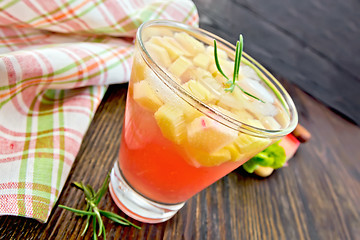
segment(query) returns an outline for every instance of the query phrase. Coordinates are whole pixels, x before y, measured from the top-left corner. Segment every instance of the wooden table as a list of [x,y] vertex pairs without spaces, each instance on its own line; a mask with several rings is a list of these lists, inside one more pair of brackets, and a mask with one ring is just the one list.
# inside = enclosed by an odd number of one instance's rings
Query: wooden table
[[[267,66],[276,73],[293,98],[298,109],[300,122],[312,133],[311,141],[302,145],[288,167],[278,170],[269,178],[261,179],[248,174],[239,168],[195,196],[169,221],[159,224],[144,224],[134,221],[141,226],[141,230],[117,225],[105,219],[108,239],[254,239],[360,239],[360,128],[335,113],[302,90],[282,78],[288,74],[278,66],[271,68],[271,62],[266,62]],[[74,181],[82,181],[98,188],[105,176],[111,169],[117,157],[120,141],[127,87],[127,84],[110,86],[90,126],[58,202],[58,203],[81,209],[84,203],[82,193],[69,184]],[[0,217],[0,239],[78,239],[85,224],[84,220],[67,211],[55,207],[47,224],[43,224],[34,220],[8,216]],[[116,206],[107,192],[99,206],[103,209],[125,216]],[[201,15],[215,2],[211,1],[199,1],[197,3]],[[202,26],[209,29],[213,27],[204,16]],[[91,239],[90,230],[83,239]],[[215,22],[222,19],[215,16]],[[218,29],[217,34],[225,34]],[[235,33],[229,39],[236,38]],[[312,90],[301,87],[308,92]],[[233,3],[241,7],[241,3]],[[344,71],[340,67],[338,71]]]

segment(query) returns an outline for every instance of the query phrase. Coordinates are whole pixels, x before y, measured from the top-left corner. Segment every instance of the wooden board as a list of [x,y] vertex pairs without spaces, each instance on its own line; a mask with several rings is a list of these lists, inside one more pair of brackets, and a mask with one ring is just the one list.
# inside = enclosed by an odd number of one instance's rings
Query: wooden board
[[[310,142],[302,145],[288,167],[278,170],[270,178],[262,179],[251,176],[239,168],[195,196],[169,221],[159,224],[142,224],[133,220],[143,228],[139,230],[117,225],[105,219],[108,239],[166,239],[170,240],[185,239],[285,239],[357,239],[359,235],[360,217],[360,169],[358,161],[360,157],[360,129],[346,121],[294,86],[286,84],[298,108],[302,124],[312,132],[313,137]],[[70,185],[72,181],[80,181],[98,188],[116,160],[118,155],[125,102],[126,85],[118,85],[110,87],[90,126],[58,203],[80,209],[84,207],[84,200],[80,191]],[[85,220],[65,210],[55,207],[47,224],[42,224],[34,220],[17,217],[0,217],[0,239],[81,239],[80,235],[85,225]],[[102,209],[112,211],[126,217],[118,208],[117,209],[108,192],[98,206]],[[91,239],[91,229],[83,239]]]

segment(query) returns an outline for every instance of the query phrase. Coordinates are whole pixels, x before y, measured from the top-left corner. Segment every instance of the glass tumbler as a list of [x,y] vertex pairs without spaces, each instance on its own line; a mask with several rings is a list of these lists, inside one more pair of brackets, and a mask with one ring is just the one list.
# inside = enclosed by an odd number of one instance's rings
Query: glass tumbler
[[214,54],[214,38],[217,42],[218,49],[217,54],[224,73],[232,78],[235,54],[235,46],[220,38],[204,30],[172,21],[156,20],[142,24],[137,31],[133,64],[128,90],[123,129],[119,154],[111,173],[110,192],[113,199],[119,208],[130,217],[146,223],[156,223],[168,220],[180,209],[189,198],[240,166],[256,154],[292,131],[297,124],[297,113],[293,102],[287,92],[271,74],[247,54],[243,52],[237,84],[232,91],[228,89],[229,83],[217,69]]

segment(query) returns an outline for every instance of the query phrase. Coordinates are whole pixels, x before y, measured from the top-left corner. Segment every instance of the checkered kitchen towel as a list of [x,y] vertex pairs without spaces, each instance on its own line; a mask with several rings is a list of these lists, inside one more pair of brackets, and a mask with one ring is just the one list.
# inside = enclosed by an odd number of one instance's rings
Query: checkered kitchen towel
[[189,0],[16,0],[2,0],[0,4],[0,215],[16,215],[34,218],[42,221],[46,221],[62,189],[78,151],[83,137],[94,114],[109,84],[125,82],[129,79],[133,46],[132,42],[137,28],[142,22],[152,19],[170,19],[197,25],[198,17],[194,4]]

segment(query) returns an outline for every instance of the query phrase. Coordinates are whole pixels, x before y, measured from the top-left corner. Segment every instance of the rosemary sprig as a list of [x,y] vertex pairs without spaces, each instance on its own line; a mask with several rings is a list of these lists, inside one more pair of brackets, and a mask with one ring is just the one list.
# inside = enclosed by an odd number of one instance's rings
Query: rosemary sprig
[[240,34],[239,39],[236,44],[235,56],[234,67],[233,79],[231,80],[228,78],[222,70],[218,59],[217,46],[216,40],[214,40],[214,53],[215,63],[218,70],[227,80],[226,85],[231,85],[227,88],[225,88],[225,91],[233,92],[234,88],[237,87],[245,94],[263,103],[265,103],[264,101],[253,95],[249,93],[239,86],[236,82],[238,80],[239,76],[240,65],[242,56],[243,48],[243,38],[242,34]]
[[[86,202],[86,206],[85,210],[81,210],[61,205],[58,206],[62,208],[73,212],[79,216],[86,217],[86,224],[81,236],[85,234],[88,229],[91,219],[93,224],[93,239],[95,239],[102,234],[104,239],[106,239],[105,227],[102,220],[102,216],[106,217],[115,222],[122,225],[127,226],[132,226],[138,229],[142,228],[132,223],[128,220],[114,213],[102,210],[97,207],[101,199],[107,191],[109,182],[109,173],[105,179],[105,180],[100,189],[96,193],[90,185],[85,185],[81,182],[73,182],[73,185],[84,192]],[[95,232],[98,228],[98,233]]]

